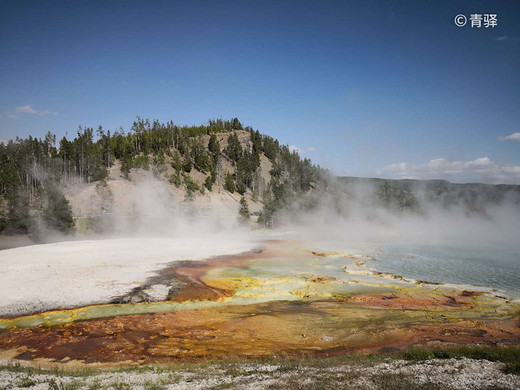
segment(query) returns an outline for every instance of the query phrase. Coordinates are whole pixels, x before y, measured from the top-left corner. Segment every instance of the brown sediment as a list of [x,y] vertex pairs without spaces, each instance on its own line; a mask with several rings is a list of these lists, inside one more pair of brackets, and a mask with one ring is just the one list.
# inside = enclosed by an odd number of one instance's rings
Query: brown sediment
[[321,257],[325,257],[326,255],[326,253],[322,252],[318,252],[312,251],[311,253],[316,256]]
[[314,276],[312,277],[304,277],[306,280],[315,283],[324,283],[329,281],[333,281],[338,280],[334,277],[328,276],[323,276],[317,277],[319,276]]
[[375,257],[367,255],[345,255],[342,257],[348,259],[352,259],[361,260],[359,259],[365,260],[376,261],[377,259]]
[[411,310],[434,310],[440,308],[444,309],[457,308],[470,308],[473,304],[474,295],[460,295],[456,294],[452,295],[445,294],[441,295],[433,295],[415,294],[413,295],[395,292],[391,294],[373,294],[355,295],[348,300],[349,304],[376,307],[391,308]]
[[233,256],[217,257],[200,261],[185,261],[176,263],[170,268],[170,272],[177,278],[185,283],[186,287],[180,290],[170,291],[168,296],[168,300],[179,302],[187,301],[206,300],[217,300],[221,298],[231,296],[234,292],[233,290],[210,287],[201,281],[201,277],[212,269],[228,267],[241,268],[246,268],[250,261],[270,255],[271,250],[267,251],[264,250],[253,253],[246,253]]
[[239,358],[286,357],[297,357],[312,355],[377,352],[383,348],[402,349],[410,345],[435,343],[486,344],[520,344],[520,318],[483,320],[479,318],[461,321],[447,321],[441,315],[432,318],[426,310],[421,316],[406,310],[388,310],[360,307],[347,303],[323,301],[305,303],[287,302],[272,302],[263,304],[221,307],[192,310],[181,312],[125,316],[79,322],[47,328],[15,329],[0,334],[0,349],[6,351],[19,350],[14,360],[28,360],[49,359],[57,363],[74,360],[90,363],[136,362],[140,364],[208,360],[231,360]]
[[417,280],[416,279],[415,284],[432,285],[443,285],[444,283],[437,282],[433,282],[421,280]]
[[157,272],[157,274],[151,277],[143,284],[133,289],[127,294],[113,298],[110,303],[117,304],[147,302],[151,301],[147,295],[146,290],[152,286],[158,284],[168,285],[171,286],[166,297],[162,299],[176,302],[210,300],[215,301],[232,295],[234,291],[226,289],[222,289],[208,286],[201,281],[201,277],[212,269],[229,267],[240,268],[246,268],[250,261],[263,258],[266,256],[272,256],[275,251],[277,246],[277,242],[270,242],[269,250],[260,249],[253,251],[234,255],[214,257],[209,259],[194,261],[190,260],[174,262],[168,267]]
[[266,249],[252,251],[236,255],[224,256],[216,257],[204,260],[194,261],[189,260],[176,262],[169,267],[161,271],[158,276],[152,277],[146,284],[135,289],[125,296],[115,298],[111,303],[122,303],[143,301],[143,299],[138,299],[143,290],[151,285],[160,283],[169,284],[175,284],[169,290],[166,300],[176,302],[197,301],[208,300],[215,301],[233,295],[234,291],[230,289],[220,288],[206,285],[200,278],[213,269],[230,267],[237,268],[246,268],[250,262],[256,260],[275,255],[280,243],[275,241],[270,241]]
[[175,302],[202,301],[206,300],[217,301],[233,295],[235,291],[229,286],[221,286],[209,285],[203,282],[202,278],[214,269],[230,268],[241,269],[247,268],[253,261],[276,257],[289,256],[293,258],[312,258],[309,253],[294,250],[293,243],[285,241],[269,240],[264,243],[265,248],[236,255],[214,257],[209,259],[193,261],[189,260],[172,263],[170,267],[163,269],[141,286],[135,288],[128,294],[114,298],[111,302],[116,304],[129,303],[148,302],[145,290],[155,284],[173,285],[164,300]]
[[[211,271],[228,268],[234,276],[234,271],[250,267],[254,261],[273,258],[310,259],[309,263],[315,264],[325,262],[314,258],[320,254],[295,249],[293,244],[275,241],[269,243],[263,251],[200,261],[187,261],[175,263],[158,276],[163,283],[173,279],[178,283],[169,290],[168,299],[177,302],[204,301],[217,301],[213,307],[193,309],[188,303],[181,311],[152,314],[136,314],[74,322],[63,325],[22,329],[11,329],[0,333],[0,355],[10,353],[10,359],[36,361],[47,359],[57,364],[78,360],[88,364],[134,363],[139,364],[207,360],[227,360],[278,356],[297,357],[312,355],[351,353],[368,353],[405,348],[410,345],[440,343],[520,344],[520,321],[518,307],[478,291],[420,286],[409,283],[409,288],[402,288],[403,283],[395,283],[382,294],[380,290],[353,290],[352,295],[322,295],[339,298],[324,300],[273,301],[261,303],[224,305],[235,292],[236,283],[226,283],[226,277],[212,279]],[[314,267],[308,274],[299,274],[299,279],[316,289],[328,291],[326,283],[338,285],[337,279],[331,276],[316,275]],[[374,272],[374,276],[405,280],[397,275]],[[252,289],[257,288],[256,283],[251,283]]]
[[294,257],[308,258],[309,254],[293,251],[291,246],[286,241],[281,241],[271,240],[266,243],[266,247],[262,250],[230,256],[217,257],[200,261],[186,261],[174,263],[168,271],[172,273],[176,278],[184,283],[185,287],[181,289],[170,290],[167,300],[178,302],[205,300],[218,300],[225,297],[233,296],[234,290],[229,288],[221,288],[213,286],[209,286],[201,280],[213,269],[230,268],[243,269],[248,267],[250,263],[257,260],[271,258],[284,255]]
[[372,275],[380,277],[389,277],[393,279],[398,280],[405,281],[405,280],[402,276],[390,273],[385,272],[373,271],[372,270]]
[[345,347],[336,347],[329,350],[320,351],[318,355],[334,356],[349,353],[360,353],[365,354],[404,350],[411,346],[421,345],[436,348],[446,347],[457,345],[477,345],[481,346],[520,345],[518,326],[520,326],[520,317],[513,319],[489,322],[469,321],[463,321],[456,323],[440,324],[412,325],[399,329],[384,331],[370,343],[363,345],[359,344]]
[[482,295],[486,292],[480,291],[475,291],[463,290],[461,293],[462,296],[466,296],[477,297]]

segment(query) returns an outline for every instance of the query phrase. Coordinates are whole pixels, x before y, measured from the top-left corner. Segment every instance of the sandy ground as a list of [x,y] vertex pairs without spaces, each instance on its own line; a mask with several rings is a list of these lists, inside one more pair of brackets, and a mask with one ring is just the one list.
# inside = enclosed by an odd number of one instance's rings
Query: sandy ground
[[85,377],[71,376],[64,374],[18,372],[5,369],[0,371],[0,385],[5,389],[94,389],[251,389],[326,389],[335,388],[365,390],[430,389],[455,389],[459,390],[480,389],[520,389],[520,377],[502,372],[503,363],[464,359],[431,360],[420,362],[413,362],[398,360],[379,363],[361,364],[357,363],[333,365],[326,367],[318,367],[308,366],[304,363],[293,366],[288,366],[273,364],[238,364],[225,366],[215,365],[177,370],[159,369],[136,372],[107,372]]
[[112,298],[128,293],[131,289],[140,285],[156,271],[175,261],[184,260],[197,260],[215,256],[234,254],[249,251],[258,245],[246,236],[238,237],[230,233],[226,234],[201,236],[197,238],[189,237],[167,238],[127,238],[96,240],[73,241],[24,247],[0,251],[0,316],[16,316],[53,309],[78,307],[96,303],[109,303]]

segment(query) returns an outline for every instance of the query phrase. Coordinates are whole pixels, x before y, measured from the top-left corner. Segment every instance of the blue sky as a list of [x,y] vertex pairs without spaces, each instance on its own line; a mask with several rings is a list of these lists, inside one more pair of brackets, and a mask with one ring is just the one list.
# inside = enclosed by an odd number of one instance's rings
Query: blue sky
[[[443,178],[458,182],[471,181],[520,183],[520,133],[520,96],[520,3],[511,1],[247,1],[5,1],[0,2],[0,139],[43,135],[49,130],[59,135],[73,135],[80,126],[128,129],[137,115],[182,124],[200,124],[211,118],[239,117],[242,122],[297,148],[314,161],[340,175],[433,178]],[[497,14],[496,28],[456,27],[453,20],[457,14],[476,14]]]

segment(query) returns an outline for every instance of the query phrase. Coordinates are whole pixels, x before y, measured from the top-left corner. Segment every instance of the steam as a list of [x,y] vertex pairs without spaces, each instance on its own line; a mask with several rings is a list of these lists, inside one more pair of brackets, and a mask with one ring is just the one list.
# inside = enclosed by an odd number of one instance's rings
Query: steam
[[[473,247],[505,247],[520,250],[518,235],[520,231],[520,192],[517,187],[505,188],[488,185],[455,186],[445,182],[407,182],[398,196],[392,195],[386,203],[381,201],[381,191],[384,181],[349,178],[345,180],[329,177],[325,189],[316,189],[294,200],[288,209],[277,214],[277,231],[268,233],[307,242],[314,242],[323,247],[348,247],[357,243],[386,243]],[[199,237],[203,243],[205,237],[232,237],[237,240],[250,240],[253,229],[259,239],[267,235],[262,229],[245,227],[238,222],[238,199],[218,186],[204,194],[197,193],[193,200],[187,200],[185,190],[169,183],[165,177],[157,177],[150,171],[132,170],[131,181],[121,178],[116,168],[107,180],[88,184],[70,179],[64,191],[77,219],[78,232],[75,237],[64,236],[50,230],[46,231],[46,241],[89,238],[134,237]]]
[[381,181],[355,180],[345,183],[331,178],[326,192],[307,196],[297,201],[290,210],[279,215],[280,227],[291,231],[292,236],[306,242],[316,243],[323,248],[347,248],[358,243],[391,243],[398,244],[451,246],[465,248],[507,248],[520,251],[520,243],[517,236],[520,231],[520,192],[497,190],[494,186],[476,185],[475,190],[459,189],[451,189],[444,199],[433,198],[427,186],[432,183],[419,182],[412,184],[408,195],[418,202],[407,208],[400,209],[398,205],[391,202],[384,204],[380,201]]
[[[231,199],[229,193],[198,194],[194,201],[185,201],[185,191],[172,185],[163,178],[157,178],[150,172],[140,170],[131,173],[131,182],[114,174],[106,182],[69,184],[64,190],[76,217],[77,233],[73,236],[66,236],[47,230],[46,241],[54,243],[0,251],[0,264],[7,265],[0,278],[0,293],[4,298],[0,305],[0,316],[29,314],[59,308],[67,308],[112,302],[116,298],[130,294],[134,288],[143,286],[152,277],[176,261],[197,260],[243,253],[256,249],[260,246],[257,237],[238,223],[238,202]],[[159,290],[145,298],[157,301],[166,300],[169,289],[175,287],[177,283],[173,277],[171,283],[153,285]]]
[[[415,183],[397,196],[381,202],[382,181],[329,179],[325,188],[313,190],[295,200],[289,208],[277,215],[277,228],[272,231],[245,227],[238,222],[238,199],[217,184],[212,192],[198,193],[193,200],[187,200],[184,188],[176,188],[163,177],[155,177],[152,172],[138,170],[130,172],[131,180],[122,179],[115,169],[106,181],[88,184],[71,182],[64,190],[77,219],[78,234],[73,238],[50,234],[48,240],[83,239],[79,241],[0,251],[0,256],[9,267],[0,279],[1,291],[6,297],[0,308],[0,314],[9,315],[108,302],[131,291],[135,286],[142,286],[149,278],[172,262],[189,259],[193,260],[248,251],[260,247],[260,241],[269,238],[297,240],[303,248],[350,250],[363,243],[374,244],[382,243],[439,245],[473,248],[509,248],[520,253],[518,234],[520,230],[520,203],[517,187],[512,193],[490,186],[477,186],[470,191],[451,188],[444,197],[433,197],[429,183]],[[410,203],[411,194],[418,204]],[[400,204],[409,204],[407,208],[400,208]],[[194,180],[202,180],[194,174]]]
[[136,170],[131,173],[131,181],[118,177],[94,184],[79,183],[67,187],[66,192],[74,213],[78,219],[78,235],[85,233],[102,238],[111,237],[185,237],[234,236],[238,241],[251,233],[238,223],[238,200],[223,190],[202,194],[198,193],[192,200],[186,198],[185,189],[175,187],[162,177],[157,178],[150,171]]

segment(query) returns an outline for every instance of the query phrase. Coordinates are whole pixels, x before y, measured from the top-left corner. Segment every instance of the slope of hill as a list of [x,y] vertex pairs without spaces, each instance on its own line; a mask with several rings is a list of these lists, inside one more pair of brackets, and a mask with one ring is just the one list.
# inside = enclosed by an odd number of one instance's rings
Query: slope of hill
[[327,208],[340,216],[346,210],[382,208],[391,212],[423,214],[433,207],[447,209],[455,207],[468,214],[479,214],[485,216],[489,207],[509,203],[517,209],[520,205],[520,186],[509,185],[455,184],[440,180],[393,180],[344,177],[335,178],[274,139],[242,125],[239,120],[211,120],[200,126],[179,126],[170,121],[166,124],[137,118],[128,134],[121,129],[112,133],[99,127],[95,137],[93,128],[80,128],[72,141],[62,137],[57,146],[55,136],[49,132],[44,139],[26,138],[0,144],[0,234],[28,234],[37,239],[50,233],[135,231],[145,228],[155,231],[194,215],[219,223],[232,224],[240,223],[273,226],[280,220],[280,211],[287,211],[283,217],[291,216],[306,211]]
[[251,218],[264,225],[271,226],[276,212],[289,204],[292,199],[316,186],[322,176],[323,171],[271,137],[263,135],[249,127],[244,128],[236,118],[229,121],[213,120],[202,126],[178,126],[170,122],[166,124],[137,118],[130,132],[126,133],[121,129],[113,133],[98,128],[96,138],[92,128],[79,129],[74,140],[61,139],[57,147],[54,134],[48,133],[43,140],[30,137],[0,144],[0,232],[11,234],[31,234],[36,237],[48,231],[57,231],[62,233],[94,231],[103,232],[121,225],[131,225],[132,230],[145,221],[153,225],[167,216],[177,218],[187,215],[211,216],[236,222],[238,217],[244,223],[252,223]]

